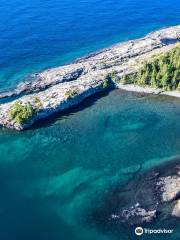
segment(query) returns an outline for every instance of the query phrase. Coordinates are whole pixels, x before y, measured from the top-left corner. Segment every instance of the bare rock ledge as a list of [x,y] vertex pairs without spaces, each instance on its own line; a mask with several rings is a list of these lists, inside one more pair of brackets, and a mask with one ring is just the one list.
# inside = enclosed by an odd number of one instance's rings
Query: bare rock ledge
[[[168,51],[180,40],[180,25],[172,27],[166,28],[149,34],[143,38],[133,40],[118,44],[83,58],[78,59],[75,63],[68,65],[46,70],[40,73],[34,74],[33,80],[21,83],[17,88],[12,91],[0,93],[0,99],[7,98],[6,103],[0,104],[0,125],[13,129],[20,130],[28,128],[36,121],[40,119],[46,118],[55,113],[69,108],[80,103],[86,98],[98,92],[105,90],[104,83],[105,76],[109,73],[116,72],[117,78],[119,78],[123,75],[136,72],[141,65],[141,62],[157,54]],[[30,104],[31,106],[35,107],[35,99],[39,101],[38,111],[27,121],[20,123],[15,122],[10,116],[9,112],[16,101],[20,101],[22,105]],[[158,94],[162,92],[156,89],[144,88],[131,85],[125,85],[119,84],[113,79],[111,85],[130,91],[139,91]],[[174,93],[164,93],[180,97],[180,93],[176,92]],[[67,95],[70,91],[76,93],[69,96]]]

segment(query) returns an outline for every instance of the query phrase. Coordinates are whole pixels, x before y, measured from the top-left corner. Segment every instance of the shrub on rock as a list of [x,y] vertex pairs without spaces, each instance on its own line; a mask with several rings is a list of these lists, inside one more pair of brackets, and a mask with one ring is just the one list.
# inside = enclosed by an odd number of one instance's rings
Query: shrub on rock
[[20,102],[16,102],[11,108],[9,112],[9,115],[10,119],[14,121],[14,122],[18,124],[22,124],[27,122],[32,118],[35,113],[35,111],[30,103],[24,104],[23,104]]

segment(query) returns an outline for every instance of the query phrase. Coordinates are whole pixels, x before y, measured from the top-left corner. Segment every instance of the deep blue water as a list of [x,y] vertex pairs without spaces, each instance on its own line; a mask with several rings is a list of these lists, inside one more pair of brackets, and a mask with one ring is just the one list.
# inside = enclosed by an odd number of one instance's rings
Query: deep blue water
[[[94,222],[89,221],[91,213],[103,199],[104,194],[111,186],[126,180],[128,172],[137,168],[141,163],[145,168],[180,155],[180,128],[179,121],[180,111],[179,106],[180,100],[167,97],[157,97],[149,96],[140,98],[134,94],[123,92],[117,90],[100,98],[87,100],[83,105],[70,113],[45,122],[33,129],[19,133],[0,128],[0,240],[57,240],[61,239],[88,240],[130,240],[128,234],[122,228],[122,234],[117,236],[112,230],[102,232]],[[137,1],[133,0],[82,0],[78,1],[72,0],[0,0],[0,90],[11,88],[32,73],[50,67],[68,63],[78,57],[120,41],[143,36],[150,31],[163,27],[180,24],[180,0],[141,0]],[[176,225],[174,236],[168,236],[168,239],[180,240],[180,226]],[[133,234],[132,239],[136,239]]]
[[24,77],[28,74],[48,67],[55,66],[69,62],[77,57],[110,45],[117,42],[142,36],[153,30],[171,25],[179,24],[180,20],[180,5],[179,0],[121,0],[80,0],[78,1],[72,0],[10,0],[0,0],[0,14],[1,18],[0,25],[0,88],[12,87]]

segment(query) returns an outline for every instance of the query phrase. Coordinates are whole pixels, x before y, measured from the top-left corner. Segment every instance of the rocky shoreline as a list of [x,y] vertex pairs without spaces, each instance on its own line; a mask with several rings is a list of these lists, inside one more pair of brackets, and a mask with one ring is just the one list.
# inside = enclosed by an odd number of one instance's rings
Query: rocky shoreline
[[[70,108],[70,107],[78,104],[88,97],[99,92],[104,91],[111,86],[130,91],[134,91],[147,93],[164,94],[180,97],[180,92],[165,92],[159,89],[153,89],[148,87],[144,88],[137,86],[120,84],[118,80],[121,79],[122,76],[137,72],[140,67],[142,62],[155,55],[166,52],[173,48],[180,38],[180,25],[153,32],[142,38],[118,44],[83,58],[81,58],[69,65],[50,69],[44,71],[33,75],[32,80],[21,83],[17,88],[12,91],[0,93],[0,102],[2,99],[5,103],[0,104],[0,125],[11,129],[22,130],[28,128],[38,120],[49,117],[53,114]],[[12,117],[11,111],[16,102],[22,105],[22,110],[25,105],[32,108],[26,121],[16,121]],[[117,75],[113,75],[114,71]]]

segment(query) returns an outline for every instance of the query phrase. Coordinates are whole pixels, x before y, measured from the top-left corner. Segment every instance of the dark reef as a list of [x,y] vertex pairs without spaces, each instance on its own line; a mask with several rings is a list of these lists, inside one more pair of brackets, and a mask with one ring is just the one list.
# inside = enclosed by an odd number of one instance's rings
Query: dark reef
[[174,159],[144,171],[140,168],[132,177],[129,181],[124,184],[120,184],[108,190],[108,191],[103,197],[97,207],[93,212],[92,217],[94,222],[98,225],[100,229],[112,231],[114,228],[117,230],[124,228],[134,229],[135,226],[153,226],[163,222],[167,224],[171,222],[176,223],[179,219],[179,213],[180,185],[178,184],[180,180],[180,158]]

